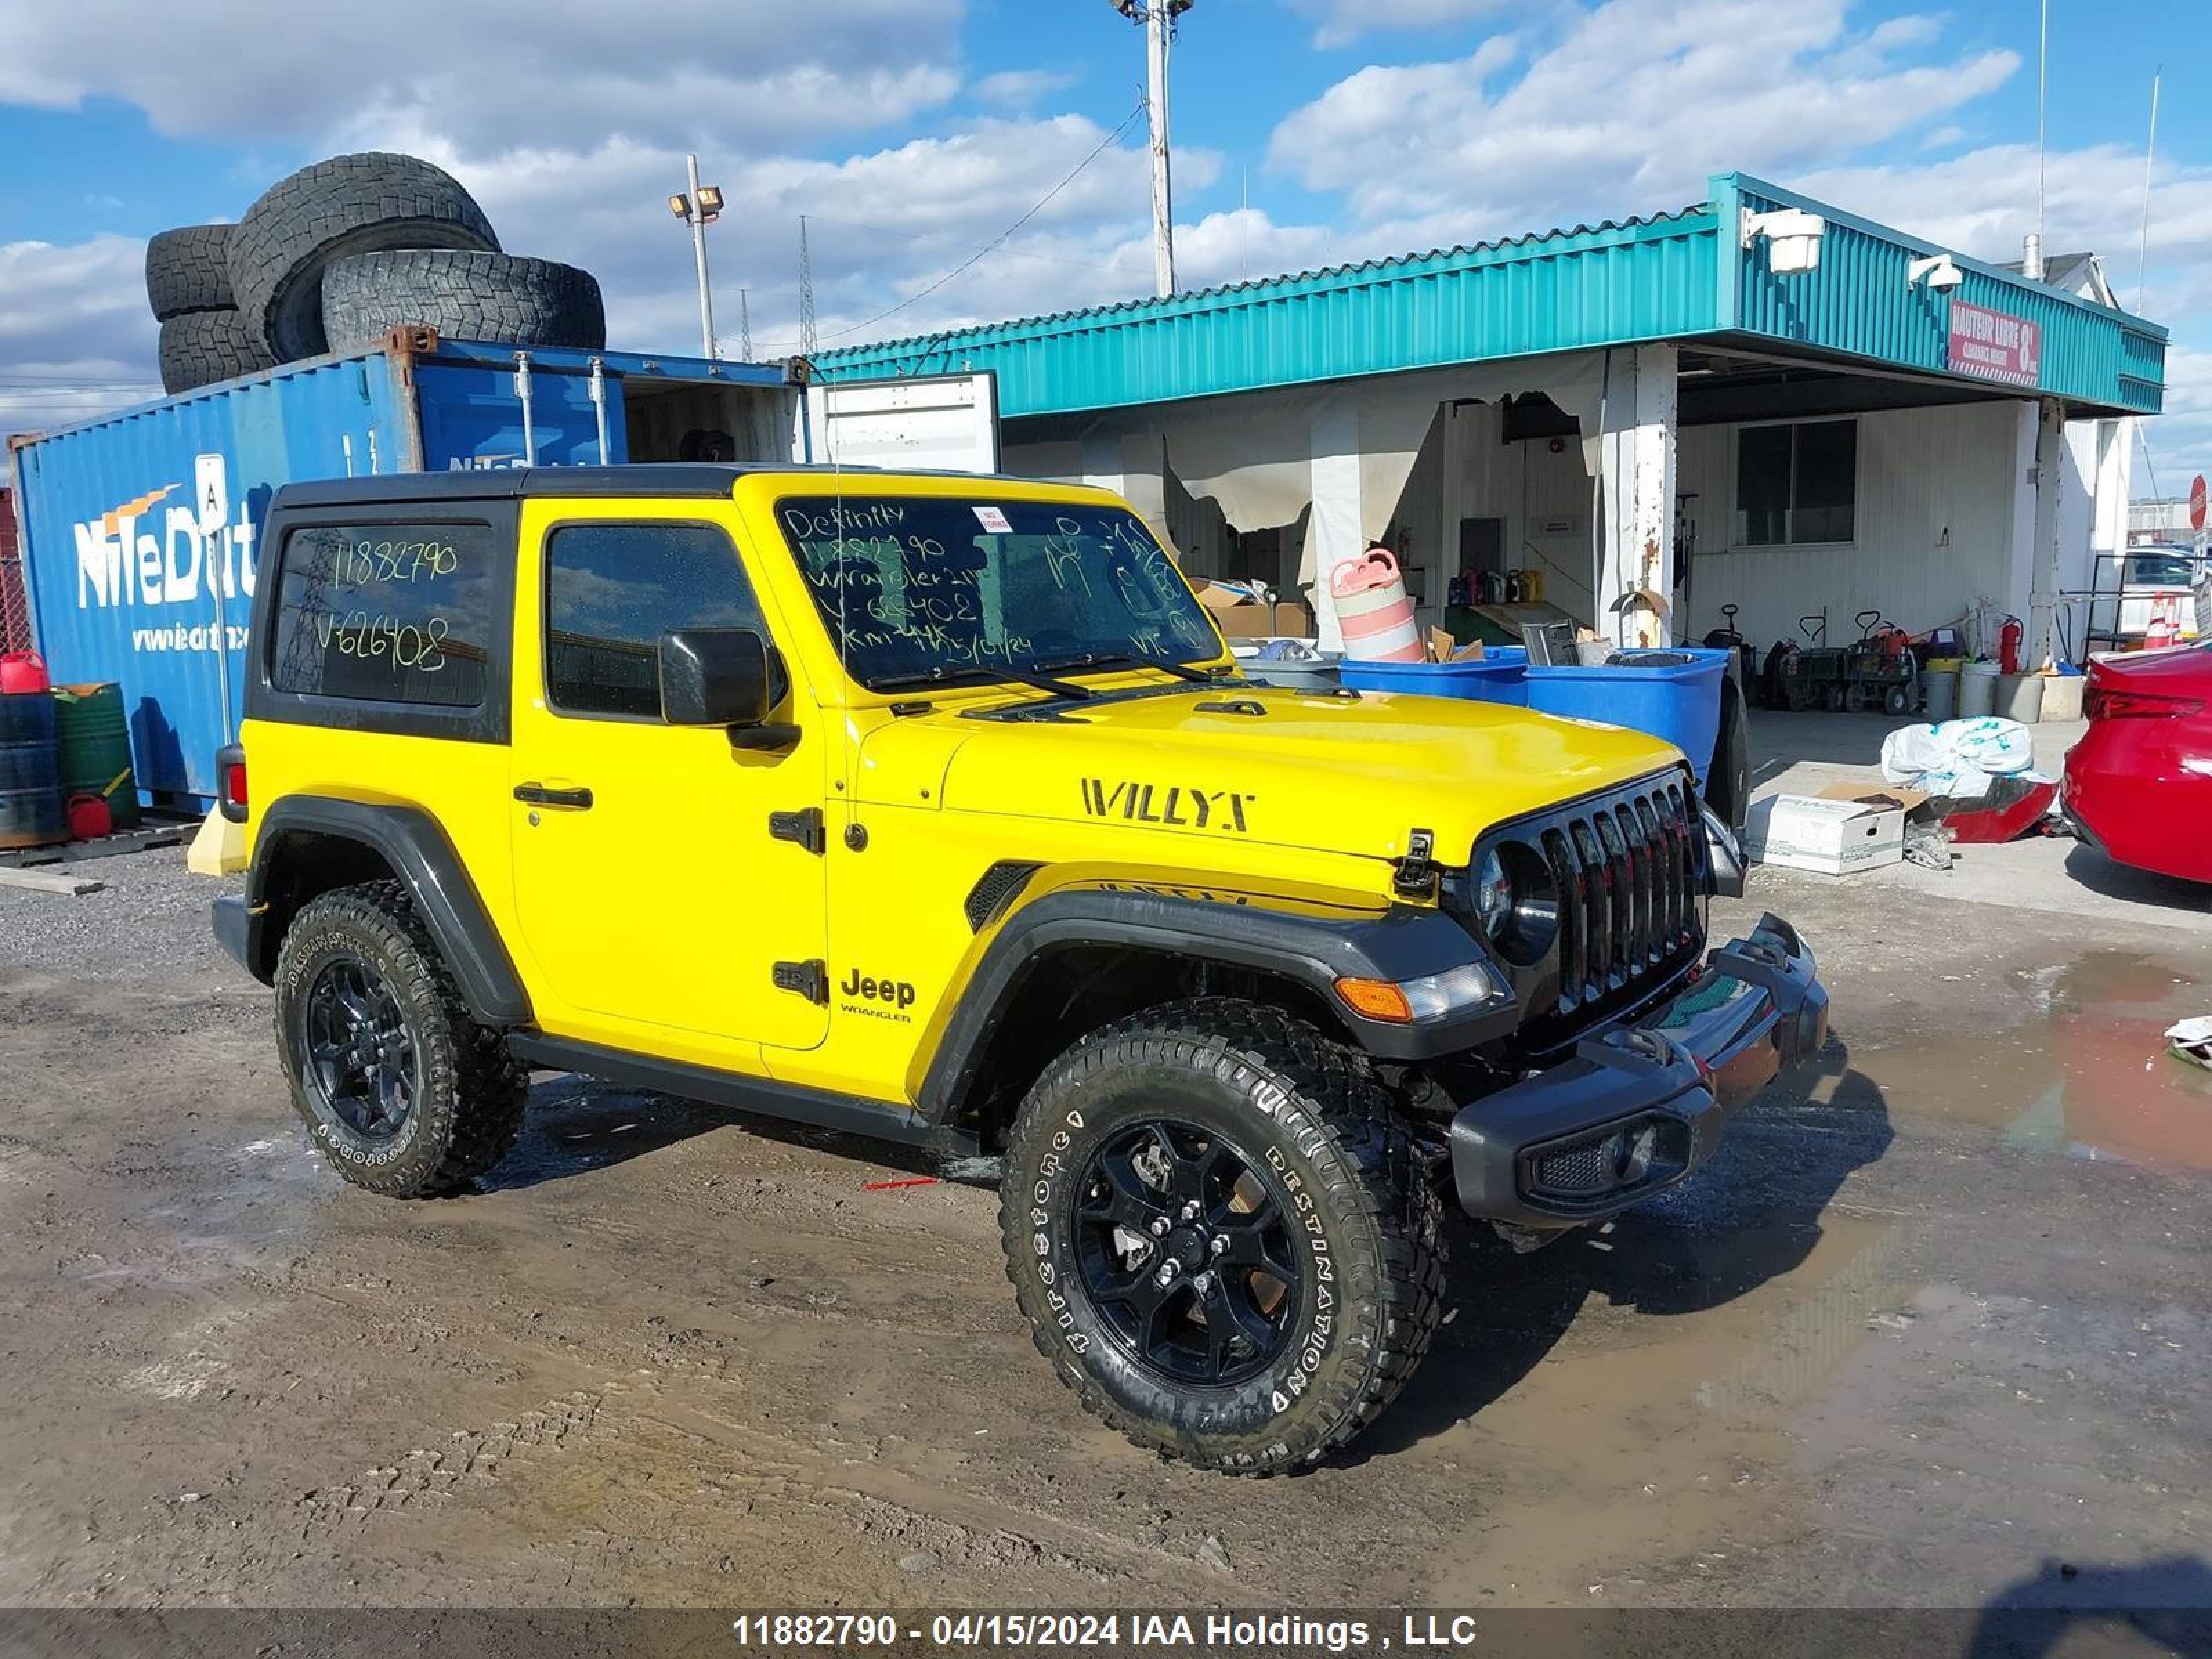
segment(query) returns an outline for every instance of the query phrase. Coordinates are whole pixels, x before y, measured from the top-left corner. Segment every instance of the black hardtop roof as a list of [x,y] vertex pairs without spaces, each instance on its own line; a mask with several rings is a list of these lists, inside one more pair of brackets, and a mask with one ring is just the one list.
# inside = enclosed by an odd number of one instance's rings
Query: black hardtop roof
[[889,474],[880,468],[779,462],[752,464],[677,462],[410,472],[290,483],[279,487],[271,503],[274,507],[320,507],[422,502],[498,501],[545,496],[653,496],[694,499],[728,499],[737,481],[752,473],[817,477],[959,477],[985,485],[996,481],[1021,482],[990,476],[914,470]]

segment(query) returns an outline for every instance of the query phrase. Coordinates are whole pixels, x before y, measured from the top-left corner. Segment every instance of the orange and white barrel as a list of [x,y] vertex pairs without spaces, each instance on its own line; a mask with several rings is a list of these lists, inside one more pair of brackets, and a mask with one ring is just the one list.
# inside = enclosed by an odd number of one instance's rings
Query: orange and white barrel
[[1418,662],[1424,655],[1411,600],[1395,556],[1381,546],[1371,546],[1359,556],[1338,562],[1330,574],[1329,588],[1348,657],[1360,661]]

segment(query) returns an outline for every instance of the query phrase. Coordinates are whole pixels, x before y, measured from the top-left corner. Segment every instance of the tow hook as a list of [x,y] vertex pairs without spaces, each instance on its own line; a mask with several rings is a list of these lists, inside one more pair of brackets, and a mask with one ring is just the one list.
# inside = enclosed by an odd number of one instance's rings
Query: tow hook
[[1413,829],[1407,833],[1407,854],[1394,864],[1393,890],[1408,897],[1424,897],[1431,895],[1439,875],[1433,860],[1434,838],[1431,831],[1425,829]]

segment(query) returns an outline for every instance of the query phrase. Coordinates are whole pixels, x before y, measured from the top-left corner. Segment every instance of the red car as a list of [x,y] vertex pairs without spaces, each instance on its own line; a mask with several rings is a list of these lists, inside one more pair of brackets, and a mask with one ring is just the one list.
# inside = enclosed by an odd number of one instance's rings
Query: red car
[[2212,884],[2212,643],[2093,660],[2084,703],[2089,730],[2067,756],[2061,802],[2065,816],[2083,840],[2120,863],[2181,878]]

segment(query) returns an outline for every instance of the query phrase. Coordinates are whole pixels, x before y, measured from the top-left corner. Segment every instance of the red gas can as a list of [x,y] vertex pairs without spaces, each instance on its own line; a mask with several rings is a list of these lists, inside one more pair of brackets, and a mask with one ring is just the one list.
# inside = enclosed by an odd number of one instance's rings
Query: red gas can
[[70,797],[67,803],[67,813],[70,838],[78,841],[98,840],[113,832],[112,813],[107,801],[98,794],[82,793]]
[[26,651],[0,654],[0,695],[26,695],[47,692],[51,690],[50,676],[43,659],[35,652]]

